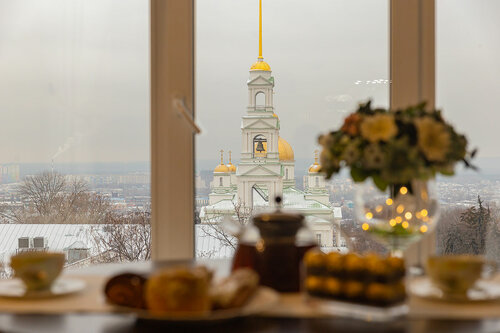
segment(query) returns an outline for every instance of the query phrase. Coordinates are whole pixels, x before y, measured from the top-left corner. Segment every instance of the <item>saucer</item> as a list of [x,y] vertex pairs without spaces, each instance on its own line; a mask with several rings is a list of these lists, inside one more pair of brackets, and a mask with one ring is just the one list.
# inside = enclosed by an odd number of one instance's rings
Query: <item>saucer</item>
[[20,279],[14,278],[16,279],[4,280],[0,280],[0,297],[14,298],[19,299],[30,299],[47,298],[63,296],[81,291],[86,288],[86,282],[83,280],[71,278],[58,278],[53,284],[50,289],[44,290],[27,291],[25,286]]
[[500,299],[500,284],[497,282],[482,279],[478,280],[474,287],[467,291],[466,295],[458,294],[446,294],[431,282],[430,277],[420,277],[414,279],[410,282],[409,289],[410,293],[415,296],[426,299],[453,302],[477,302],[492,301]]

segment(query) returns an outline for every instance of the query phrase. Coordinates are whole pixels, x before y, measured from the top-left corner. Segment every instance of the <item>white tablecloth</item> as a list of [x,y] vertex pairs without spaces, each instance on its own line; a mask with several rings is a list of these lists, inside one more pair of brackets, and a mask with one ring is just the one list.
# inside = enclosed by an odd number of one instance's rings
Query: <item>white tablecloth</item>
[[[50,299],[30,300],[25,300],[5,298],[0,298],[0,312],[19,313],[34,313],[45,314],[86,312],[91,313],[111,313],[117,310],[110,305],[106,304],[103,292],[103,288],[107,278],[100,275],[80,275],[72,274],[67,277],[84,279],[88,286],[81,292],[74,294]],[[500,318],[500,302],[467,303],[452,303],[432,301],[410,296],[408,301],[410,318],[469,319]],[[328,316],[332,314],[319,313],[317,308],[306,302],[302,294],[282,294],[280,304],[265,312],[263,316],[296,317],[322,317]],[[500,282],[500,275],[496,278]]]

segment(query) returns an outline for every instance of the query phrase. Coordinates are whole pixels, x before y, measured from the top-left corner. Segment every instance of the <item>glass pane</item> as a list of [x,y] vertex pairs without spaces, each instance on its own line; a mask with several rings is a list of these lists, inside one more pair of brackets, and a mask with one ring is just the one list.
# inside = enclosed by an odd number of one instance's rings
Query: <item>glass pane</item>
[[149,149],[149,1],[100,1],[55,0],[38,2],[28,1],[0,1],[0,142],[0,256],[4,267],[3,276],[11,274],[8,268],[9,256],[19,252],[45,250],[67,252],[67,266],[79,266],[101,261],[141,260],[149,257],[150,158]]
[[437,235],[437,247],[439,253],[469,253],[473,254],[486,253],[496,260],[500,260],[500,231],[498,227],[498,197],[500,154],[498,143],[500,135],[496,126],[500,120],[497,97],[500,86],[498,78],[500,74],[500,23],[497,15],[500,10],[500,3],[494,0],[476,1],[437,0],[437,58],[437,104],[459,129],[466,134],[472,147],[479,147],[478,156],[475,161],[480,170],[479,172],[461,170],[452,178],[441,178],[439,186],[443,209]]
[[[230,232],[221,228],[220,222],[229,216],[241,224],[247,223],[250,214],[268,205],[275,193],[284,193],[284,208],[298,210],[305,215],[317,239],[325,250],[337,249],[345,250],[347,244],[356,250],[369,249],[371,245],[357,235],[362,233],[353,223],[353,189],[351,181],[344,175],[327,182],[317,172],[315,161],[318,135],[341,125],[345,117],[356,109],[358,103],[371,99],[376,106],[388,107],[388,0],[311,1],[306,4],[299,1],[263,1],[263,62],[257,62],[259,39],[259,1],[197,1],[196,90],[197,118],[204,131],[196,140],[196,255],[203,257],[230,257],[233,253],[235,241]],[[348,236],[341,236],[337,225],[331,222],[334,217]]]

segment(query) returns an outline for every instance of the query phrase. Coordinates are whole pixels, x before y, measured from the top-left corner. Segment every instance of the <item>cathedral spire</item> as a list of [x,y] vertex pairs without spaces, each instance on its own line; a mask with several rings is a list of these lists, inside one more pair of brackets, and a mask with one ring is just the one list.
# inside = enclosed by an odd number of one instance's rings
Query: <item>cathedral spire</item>
[[250,70],[268,71],[272,71],[269,65],[263,60],[262,47],[262,0],[259,0],[259,54],[256,62],[251,66]]
[[231,164],[232,163],[231,158],[231,150],[229,150],[229,164]]
[[259,0],[259,54],[258,59],[263,59],[262,52],[262,0]]
[[222,148],[220,151],[221,156],[221,160],[220,164],[223,165],[224,164],[223,161],[223,154],[224,150]]

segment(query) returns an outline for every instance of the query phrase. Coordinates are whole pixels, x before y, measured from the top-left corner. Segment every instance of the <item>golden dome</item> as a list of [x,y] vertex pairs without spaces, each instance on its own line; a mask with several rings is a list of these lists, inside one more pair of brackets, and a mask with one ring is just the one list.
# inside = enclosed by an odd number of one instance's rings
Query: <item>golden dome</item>
[[[279,161],[294,161],[294,152],[291,146],[287,141],[280,137],[279,136],[278,145]],[[267,153],[267,142],[263,142],[263,146],[264,150],[260,152],[255,152],[253,153],[257,156],[265,157]]]
[[317,173],[321,171],[321,166],[318,162],[318,152],[316,149],[315,154],[315,162],[308,168],[309,173]]
[[279,138],[278,144],[279,156],[279,160],[282,161],[294,161],[294,152],[290,144],[284,139],[280,137]]
[[311,173],[317,173],[321,170],[321,166],[319,165],[320,164],[315,162],[315,163],[310,166],[308,170]]
[[223,164],[219,164],[214,170],[214,172],[225,173],[229,172],[229,168],[225,165]]
[[258,58],[258,61],[253,64],[252,65],[250,68],[251,71],[255,70],[270,71],[271,71],[271,68],[269,64],[264,61],[263,60],[262,58]]

